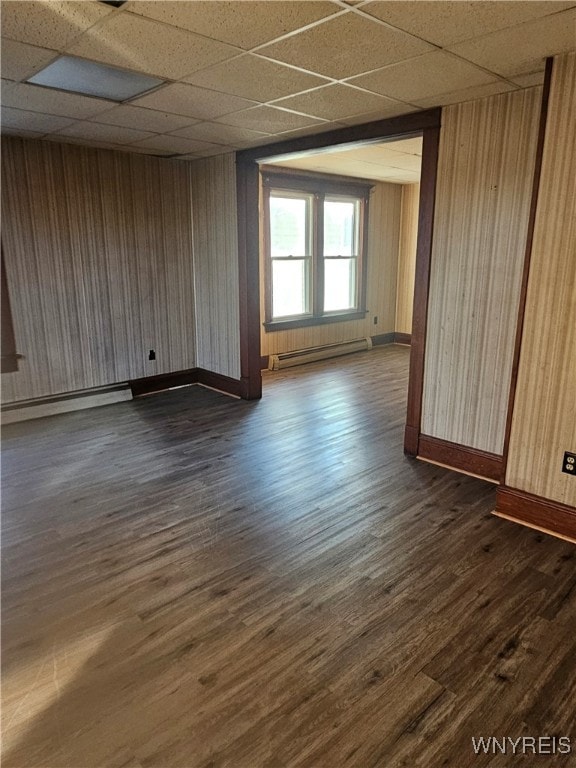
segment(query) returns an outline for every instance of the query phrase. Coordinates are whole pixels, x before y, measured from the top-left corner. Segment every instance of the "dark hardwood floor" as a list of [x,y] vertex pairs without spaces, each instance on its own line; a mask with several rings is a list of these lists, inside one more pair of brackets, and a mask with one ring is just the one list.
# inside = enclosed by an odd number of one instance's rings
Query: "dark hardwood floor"
[[[576,762],[576,547],[492,516],[495,487],[403,456],[402,447],[409,349],[393,346],[266,376],[262,402],[242,402],[196,386],[135,401],[6,427],[3,432],[3,768],[397,768],[574,766]],[[572,753],[546,756],[474,754],[471,737],[571,736]]]

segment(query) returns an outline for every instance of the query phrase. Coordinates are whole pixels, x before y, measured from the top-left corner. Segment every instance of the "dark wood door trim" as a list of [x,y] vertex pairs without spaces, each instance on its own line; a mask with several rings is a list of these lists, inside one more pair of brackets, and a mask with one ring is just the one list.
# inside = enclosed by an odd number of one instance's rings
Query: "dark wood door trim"
[[568,505],[505,486],[500,486],[497,490],[495,515],[542,531],[554,535],[576,542],[576,509]]
[[447,467],[494,482],[498,483],[501,473],[502,460],[501,456],[460,444],[421,434],[419,438],[418,449],[418,458],[440,464]]
[[0,299],[1,313],[1,373],[10,373],[18,371],[18,361],[20,357],[17,353],[10,301],[9,291],[3,253],[3,249],[0,249],[0,267],[1,273],[0,277],[1,293]]
[[[240,298],[240,338],[242,397],[246,399],[260,399],[262,391],[260,344],[259,209],[259,162],[281,155],[323,149],[329,150],[335,146],[360,144],[420,134],[424,135],[420,201],[419,228],[425,227],[418,237],[417,282],[424,280],[426,285],[417,289],[420,304],[414,303],[418,313],[418,333],[425,334],[435,186],[441,109],[437,108],[406,115],[271,144],[238,152],[236,156],[237,168],[238,247]],[[417,355],[414,351],[415,335],[413,329],[410,380],[416,376],[416,384],[409,387],[409,411],[411,428],[416,422],[419,432],[422,390],[425,335],[418,338]],[[407,450],[415,456],[417,451]]]
[[510,385],[503,451],[502,473],[501,481],[504,485],[507,466],[513,414],[518,375],[524,324],[526,302],[536,215],[548,111],[548,106],[554,59],[551,57],[546,60],[546,66],[541,108],[533,181],[531,203],[528,222],[526,247],[519,302],[518,315]]
[[419,207],[417,245],[411,340],[410,367],[404,449],[406,454],[414,456],[418,455],[418,442],[421,430],[421,423],[428,307],[435,203],[435,199],[440,132],[440,125],[424,130]]
[[260,369],[260,300],[259,277],[259,213],[258,209],[259,191],[259,172],[257,162],[244,162],[240,152],[237,156],[237,200],[239,283],[240,335],[241,395],[243,399],[259,399],[262,394],[262,379]]

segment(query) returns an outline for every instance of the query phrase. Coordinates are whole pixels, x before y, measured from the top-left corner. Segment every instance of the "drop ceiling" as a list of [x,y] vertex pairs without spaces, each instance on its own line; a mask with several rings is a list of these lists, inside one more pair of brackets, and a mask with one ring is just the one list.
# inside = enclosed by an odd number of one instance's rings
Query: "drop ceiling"
[[372,144],[348,149],[339,147],[329,151],[311,152],[298,156],[276,160],[268,159],[265,164],[292,168],[298,170],[305,170],[399,184],[411,184],[420,182],[422,146],[422,137],[412,138]]
[[[521,0],[478,2],[308,0],[156,1],[130,0],[117,8],[95,0],[3,0],[2,5],[2,133],[33,138],[192,159],[472,99],[541,84],[545,57],[576,49],[576,2]],[[30,84],[25,81],[62,55],[74,56],[162,79],[166,83],[152,92],[120,103]]]

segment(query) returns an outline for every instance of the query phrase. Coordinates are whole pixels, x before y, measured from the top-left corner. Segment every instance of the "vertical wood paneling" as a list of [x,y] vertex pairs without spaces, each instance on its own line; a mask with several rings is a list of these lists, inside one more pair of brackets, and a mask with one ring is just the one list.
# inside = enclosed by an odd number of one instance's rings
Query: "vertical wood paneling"
[[196,326],[197,362],[198,366],[236,379],[240,379],[239,291],[235,157],[233,153],[195,161],[191,164],[192,180],[194,235],[194,262],[196,293]]
[[565,504],[576,506],[576,477],[561,473],[563,454],[566,450],[576,452],[576,53],[555,58],[553,70],[529,275],[522,342],[506,477],[506,485]]
[[[3,401],[8,402],[89,388],[189,368],[195,366],[190,166],[158,159],[46,142],[5,139],[3,154],[3,241],[18,349],[24,355],[19,372],[3,376]],[[156,351],[156,361],[148,361],[148,350]]]
[[[402,191],[402,185],[376,183],[370,197],[369,210],[368,258],[367,271],[367,312],[366,319],[266,333],[262,327],[261,338],[261,354],[268,355],[386,333],[395,331],[397,271]],[[265,270],[261,260],[261,318],[265,317],[263,304],[264,288],[263,277]]]
[[402,201],[400,239],[398,261],[398,275],[397,286],[395,331],[399,333],[411,334],[412,328],[412,315],[414,295],[414,287],[418,225],[419,200],[420,188],[419,183],[402,186]]
[[423,400],[422,433],[495,454],[502,454],[518,306],[535,160],[541,88],[534,88],[449,107],[443,110],[433,242]]

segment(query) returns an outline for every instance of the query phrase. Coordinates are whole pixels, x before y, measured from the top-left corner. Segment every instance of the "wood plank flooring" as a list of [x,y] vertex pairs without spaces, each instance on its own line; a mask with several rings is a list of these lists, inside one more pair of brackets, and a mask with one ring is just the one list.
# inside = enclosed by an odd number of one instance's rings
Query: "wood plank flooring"
[[[409,350],[393,346],[266,376],[262,402],[242,402],[196,386],[129,402],[7,427],[3,431],[3,768],[390,768],[575,766],[576,760],[576,547],[491,516],[496,491],[490,484],[403,457],[402,444]],[[474,754],[471,737],[571,736],[572,753],[547,757]]]

